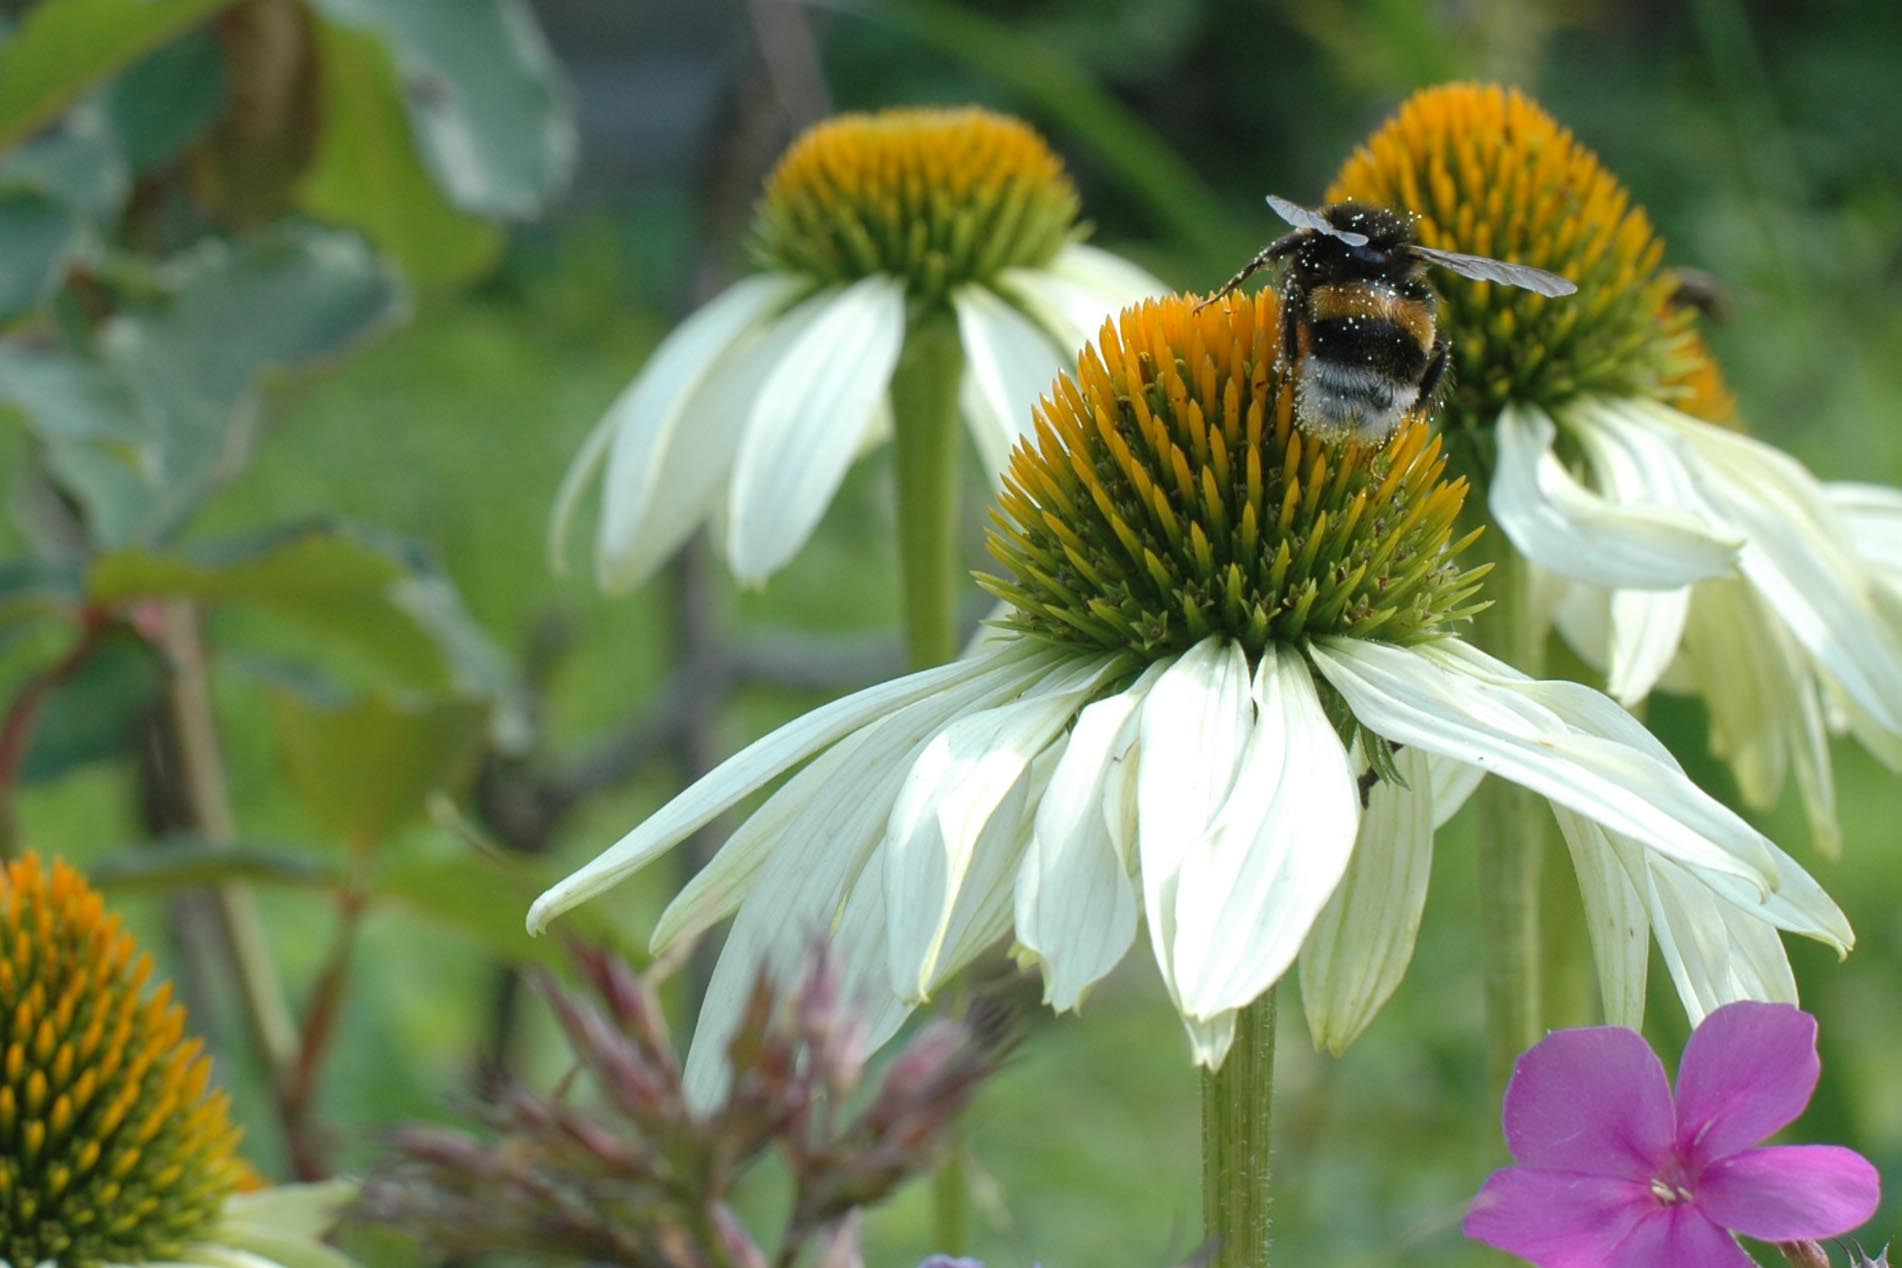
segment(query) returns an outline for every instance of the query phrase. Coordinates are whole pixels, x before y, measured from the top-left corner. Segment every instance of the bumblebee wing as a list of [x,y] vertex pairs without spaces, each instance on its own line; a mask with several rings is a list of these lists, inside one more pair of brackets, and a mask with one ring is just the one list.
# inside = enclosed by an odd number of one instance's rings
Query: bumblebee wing
[[1363,234],[1337,228],[1318,212],[1302,206],[1273,194],[1267,196],[1267,202],[1275,212],[1289,224],[1301,229],[1311,230],[1340,240],[1352,246],[1366,245],[1369,239]]
[[1451,252],[1415,245],[1410,249],[1415,256],[1429,263],[1447,268],[1463,276],[1523,288],[1551,298],[1576,293],[1577,286],[1568,279],[1555,273],[1530,266],[1510,263],[1487,257]]

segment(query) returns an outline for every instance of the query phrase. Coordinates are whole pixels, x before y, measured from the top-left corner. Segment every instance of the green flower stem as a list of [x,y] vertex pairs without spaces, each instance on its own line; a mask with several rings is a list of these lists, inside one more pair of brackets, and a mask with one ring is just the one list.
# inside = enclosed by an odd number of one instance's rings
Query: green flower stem
[[[956,598],[960,580],[958,524],[962,427],[958,399],[965,359],[954,314],[945,308],[912,316],[891,384],[899,541],[908,660],[914,669],[944,664],[957,656]],[[968,1243],[968,1178],[965,1171],[965,1141],[961,1124],[952,1124],[945,1157],[932,1180],[934,1249],[948,1255],[963,1255]]]
[[965,362],[955,317],[949,310],[934,310],[912,320],[891,383],[897,487],[898,527],[908,654],[914,669],[950,662],[957,653],[956,597],[960,588],[958,515],[962,434],[958,395]]
[[1202,1077],[1204,1228],[1209,1242],[1208,1268],[1264,1268],[1268,1264],[1271,1211],[1270,1138],[1275,1036],[1275,999],[1271,990],[1237,1015],[1235,1040],[1220,1070]]
[[[1540,871],[1549,846],[1550,813],[1537,795],[1503,779],[1489,777],[1477,789],[1479,880],[1484,958],[1483,988],[1486,1006],[1486,1046],[1489,1081],[1496,1096],[1502,1095],[1517,1057],[1541,1038],[1544,1028],[1540,926]],[[1539,677],[1543,671],[1545,627],[1530,604],[1531,568],[1494,525],[1475,547],[1496,565],[1485,586],[1493,606],[1475,618],[1474,641],[1482,648],[1529,676]]]

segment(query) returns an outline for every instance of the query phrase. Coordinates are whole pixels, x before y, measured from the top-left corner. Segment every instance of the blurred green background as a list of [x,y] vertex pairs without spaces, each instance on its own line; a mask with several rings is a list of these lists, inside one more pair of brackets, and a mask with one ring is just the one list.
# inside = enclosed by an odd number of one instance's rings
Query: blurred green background
[[[546,2],[534,6],[572,90],[581,143],[572,188],[545,217],[512,228],[460,288],[420,286],[410,320],[371,346],[271,390],[253,463],[194,523],[203,537],[302,514],[355,516],[431,544],[477,620],[512,658],[534,658],[546,763],[591,753],[654,703],[692,639],[814,650],[817,663],[899,657],[887,456],[865,461],[809,548],[763,592],[738,593],[717,567],[692,559],[624,601],[595,596],[580,554],[565,577],[548,570],[544,527],[556,483],[583,437],[669,325],[743,266],[738,242],[759,177],[797,126],[828,110],[973,100],[1025,116],[1068,158],[1099,240],[1183,287],[1209,288],[1278,228],[1260,202],[1268,191],[1314,202],[1341,158],[1413,88],[1453,78],[1501,78],[1527,87],[1620,174],[1670,242],[1669,262],[1708,270],[1731,289],[1734,314],[1710,334],[1751,430],[1792,450],[1824,478],[1902,481],[1902,178],[1896,164],[1902,9],[1841,0],[1798,6],[1702,0],[1676,7],[1617,0],[1078,0],[778,5]],[[1462,819],[1443,834],[1425,928],[1409,979],[1371,1031],[1339,1062],[1310,1051],[1290,987],[1279,1059],[1277,1262],[1342,1267],[1486,1263],[1456,1229],[1465,1202],[1500,1156],[1497,1115],[1483,1078],[1471,839]],[[1135,954],[1077,1017],[1034,1016],[1022,1053],[977,1103],[969,1124],[979,1176],[976,1254],[994,1265],[1169,1264],[1199,1240],[1197,1077],[1145,954]],[[492,961],[532,883],[500,887],[441,814],[409,824],[388,848],[437,885],[468,861],[474,916],[425,901],[373,909],[321,1107],[347,1164],[363,1165],[387,1124],[443,1114],[492,1040],[499,982]],[[1902,1175],[1902,847],[1902,786],[1852,745],[1838,745],[1843,861],[1815,859],[1793,804],[1765,821],[1843,903],[1862,940],[1848,963],[1793,943],[1806,1003],[1824,1021],[1825,1085],[1798,1135],[1850,1144]],[[831,687],[744,686],[561,823],[536,877],[585,859],[658,804],[683,774],[851,683],[843,673]],[[23,789],[23,840],[84,863],[115,857],[143,831],[123,758],[72,765]],[[254,679],[215,676],[244,838],[318,845]],[[329,911],[296,887],[266,887],[265,914],[287,980],[306,983],[328,949]],[[869,1223],[868,1263],[908,1265],[930,1250],[925,1192],[916,1186]],[[684,850],[615,894],[611,923],[633,947],[692,862]],[[1707,788],[1728,792],[1695,707],[1660,698],[1649,719]],[[227,1061],[259,1165],[282,1171],[274,1119],[249,1070]],[[166,899],[128,881],[114,892],[169,964],[182,946]],[[519,1067],[549,1078],[560,1058],[535,1005],[507,1050]],[[1684,1025],[1661,968],[1654,970],[1653,1040],[1674,1053]],[[22,461],[26,437],[1,429],[0,463]],[[233,1025],[212,1009],[202,1021],[228,1052]],[[1902,1223],[1895,1199],[1872,1228],[1877,1240]],[[213,633],[243,643],[245,615]]]

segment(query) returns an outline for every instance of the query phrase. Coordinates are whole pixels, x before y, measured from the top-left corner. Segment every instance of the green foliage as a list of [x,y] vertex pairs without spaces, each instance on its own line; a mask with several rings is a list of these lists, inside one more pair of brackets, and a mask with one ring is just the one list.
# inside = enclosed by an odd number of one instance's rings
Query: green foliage
[[81,226],[69,207],[51,196],[32,189],[0,189],[0,323],[38,305],[52,294],[63,277],[66,262],[79,243]]
[[323,220],[356,228],[398,261],[407,277],[419,286],[434,287],[466,281],[486,270],[498,256],[504,239],[499,226],[458,212],[430,178],[411,143],[396,66],[387,48],[374,37],[331,23],[321,23],[319,37],[325,69],[322,124],[317,153],[297,197],[301,207]]
[[45,0],[31,9],[0,51],[0,155],[49,122],[91,88],[166,41],[229,4],[232,0]]
[[408,0],[404,4],[372,0],[316,0],[318,9],[338,23],[372,32],[390,48],[401,76],[404,98],[425,165],[453,204],[469,212],[518,219],[536,215],[565,182],[573,164],[576,141],[561,77],[524,0]]
[[323,701],[287,686],[272,691],[272,716],[290,785],[328,836],[360,850],[379,845],[423,811],[430,795],[455,784],[490,712],[485,701],[444,697],[413,702],[374,693],[341,703]]
[[44,446],[49,473],[82,507],[95,538],[107,548],[158,539],[178,525],[242,463],[259,406],[259,379],[272,371],[297,369],[337,354],[391,322],[403,309],[397,282],[357,238],[313,227],[287,225],[232,243],[209,241],[167,263],[150,277],[155,293],[126,307],[102,325],[91,354],[49,346],[0,343],[0,404],[16,407]]

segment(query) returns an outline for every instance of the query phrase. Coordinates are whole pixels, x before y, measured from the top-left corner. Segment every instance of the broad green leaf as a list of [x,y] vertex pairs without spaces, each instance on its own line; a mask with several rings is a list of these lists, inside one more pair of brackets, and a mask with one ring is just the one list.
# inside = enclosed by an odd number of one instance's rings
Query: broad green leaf
[[42,0],[26,14],[0,51],[0,155],[51,122],[87,91],[233,0]]
[[466,612],[452,585],[413,548],[347,524],[324,522],[281,528],[265,535],[184,551],[132,548],[104,556],[95,563],[87,582],[88,598],[97,603],[119,605],[144,597],[180,597],[212,604],[231,602],[261,606],[370,656],[402,687],[496,697],[510,692],[509,670],[500,653]]
[[436,697],[414,702],[381,695],[365,695],[341,704],[322,701],[282,686],[272,691],[272,715],[290,784],[326,831],[352,848],[366,849],[384,842],[400,827],[423,812],[430,794],[455,782],[481,733],[489,710],[487,702],[455,697]]
[[104,96],[105,111],[130,165],[136,171],[148,171],[172,162],[210,125],[224,103],[227,85],[224,60],[218,40],[209,32],[201,29],[189,31],[132,66],[110,84]]
[[83,225],[71,207],[38,190],[0,188],[0,324],[35,308],[54,293],[65,274],[67,262],[82,241]]
[[360,238],[337,231],[287,224],[236,242],[209,241],[164,265],[152,281],[162,297],[122,309],[102,329],[92,358],[65,349],[0,346],[0,402],[17,408],[47,447],[47,469],[84,508],[96,542],[107,550],[161,537],[186,519],[199,501],[242,466],[258,404],[257,384],[272,371],[296,369],[338,353],[395,319],[405,304],[396,282]]
[[130,187],[130,172],[119,140],[110,127],[103,112],[89,105],[73,110],[60,125],[12,152],[0,166],[0,184],[22,186],[39,190],[71,206],[75,212],[102,231],[116,220]]
[[318,218],[359,229],[378,246],[396,257],[411,282],[427,287],[457,283],[479,275],[496,261],[504,240],[500,227],[460,213],[446,201],[419,161],[404,113],[404,102],[395,66],[386,48],[374,37],[329,23],[319,23],[319,38],[323,61],[323,116],[317,152],[297,198],[301,207]]
[[[117,758],[127,752],[138,733],[138,723],[160,692],[163,680],[161,667],[150,647],[137,637],[121,630],[102,641],[87,659],[55,686],[40,705],[20,775],[25,782],[52,781],[84,766]],[[59,654],[64,658],[78,634],[69,627]]]
[[453,204],[471,213],[523,219],[537,214],[566,183],[573,165],[576,143],[567,87],[525,0],[316,0],[317,9],[337,22],[378,35],[394,52],[405,100],[425,165]]

